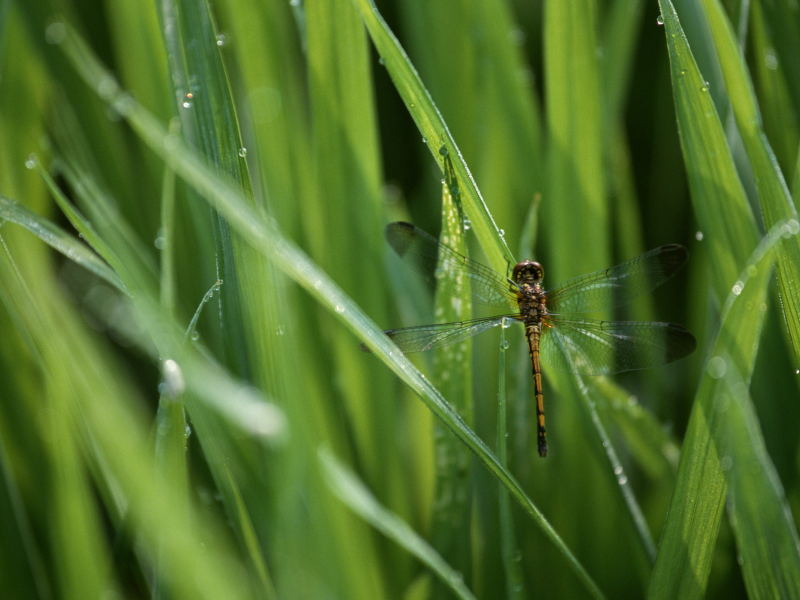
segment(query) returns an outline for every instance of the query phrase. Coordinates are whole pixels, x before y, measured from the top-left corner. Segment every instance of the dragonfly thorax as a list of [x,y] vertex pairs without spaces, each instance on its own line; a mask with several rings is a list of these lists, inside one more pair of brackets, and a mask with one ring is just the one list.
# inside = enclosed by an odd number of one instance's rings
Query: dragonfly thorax
[[519,285],[525,285],[534,286],[534,284],[539,284],[543,278],[543,268],[538,262],[532,261],[522,261],[515,266],[513,270],[513,280]]

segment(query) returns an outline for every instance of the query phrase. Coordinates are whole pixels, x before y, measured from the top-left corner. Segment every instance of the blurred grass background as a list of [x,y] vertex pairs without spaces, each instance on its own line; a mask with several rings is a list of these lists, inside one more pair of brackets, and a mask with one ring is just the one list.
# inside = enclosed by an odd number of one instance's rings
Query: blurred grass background
[[[173,2],[6,0],[0,9],[0,182],[3,253],[0,263],[0,544],[0,589],[4,598],[440,598],[471,593],[480,598],[791,597],[800,580],[795,514],[800,508],[796,287],[798,164],[800,17],[789,2],[663,2],[661,8],[636,0],[556,2],[399,0],[373,5],[367,0]],[[521,331],[507,330],[508,352],[499,353],[494,331],[473,341],[471,370],[447,357],[412,357],[466,421],[430,411],[388,368],[416,377],[402,357],[361,353],[358,342],[382,343],[362,312],[383,329],[432,322],[433,298],[394,263],[382,235],[385,223],[403,218],[434,234],[453,235],[451,197],[460,200],[471,225],[464,238],[472,256],[503,272],[507,261],[535,258],[546,266],[546,286],[620,262],[661,244],[682,243],[692,254],[688,267],[660,290],[615,317],[681,322],[698,336],[699,348],[690,358],[654,371],[580,382],[544,369],[550,456],[538,459],[529,359]],[[526,499],[481,454],[480,440],[494,450],[498,432],[498,353],[505,364],[509,470]],[[215,288],[186,344],[182,338],[206,293]],[[445,155],[454,161],[447,192],[442,203]],[[512,491],[511,513],[498,497],[498,481]],[[420,384],[414,388],[436,412],[435,397]],[[469,441],[489,471],[450,431]],[[769,279],[774,259],[782,275]]]

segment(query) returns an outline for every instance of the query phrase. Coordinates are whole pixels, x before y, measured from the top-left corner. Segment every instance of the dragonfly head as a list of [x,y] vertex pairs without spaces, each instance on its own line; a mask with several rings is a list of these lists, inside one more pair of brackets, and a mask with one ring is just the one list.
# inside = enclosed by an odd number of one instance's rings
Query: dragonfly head
[[520,285],[525,284],[532,285],[536,283],[540,283],[543,278],[543,268],[538,262],[532,261],[524,261],[517,264],[513,270],[513,280]]

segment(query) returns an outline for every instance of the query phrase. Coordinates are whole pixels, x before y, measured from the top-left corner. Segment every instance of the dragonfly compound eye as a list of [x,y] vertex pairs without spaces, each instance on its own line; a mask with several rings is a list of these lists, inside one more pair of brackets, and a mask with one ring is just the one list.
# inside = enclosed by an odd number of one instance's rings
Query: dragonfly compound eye
[[513,278],[515,282],[532,284],[541,281],[543,277],[543,268],[538,262],[532,261],[523,261],[516,265],[513,270]]

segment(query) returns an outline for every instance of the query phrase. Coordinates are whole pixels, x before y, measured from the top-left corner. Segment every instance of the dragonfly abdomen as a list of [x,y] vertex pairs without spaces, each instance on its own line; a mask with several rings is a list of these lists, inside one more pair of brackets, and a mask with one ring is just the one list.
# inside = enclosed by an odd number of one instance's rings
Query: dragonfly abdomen
[[537,434],[538,450],[540,457],[546,457],[547,453],[547,447],[545,421],[545,415],[543,405],[543,389],[539,356],[539,344],[541,331],[539,323],[533,324],[526,324],[526,334],[528,341],[533,373],[536,403],[537,419]]

